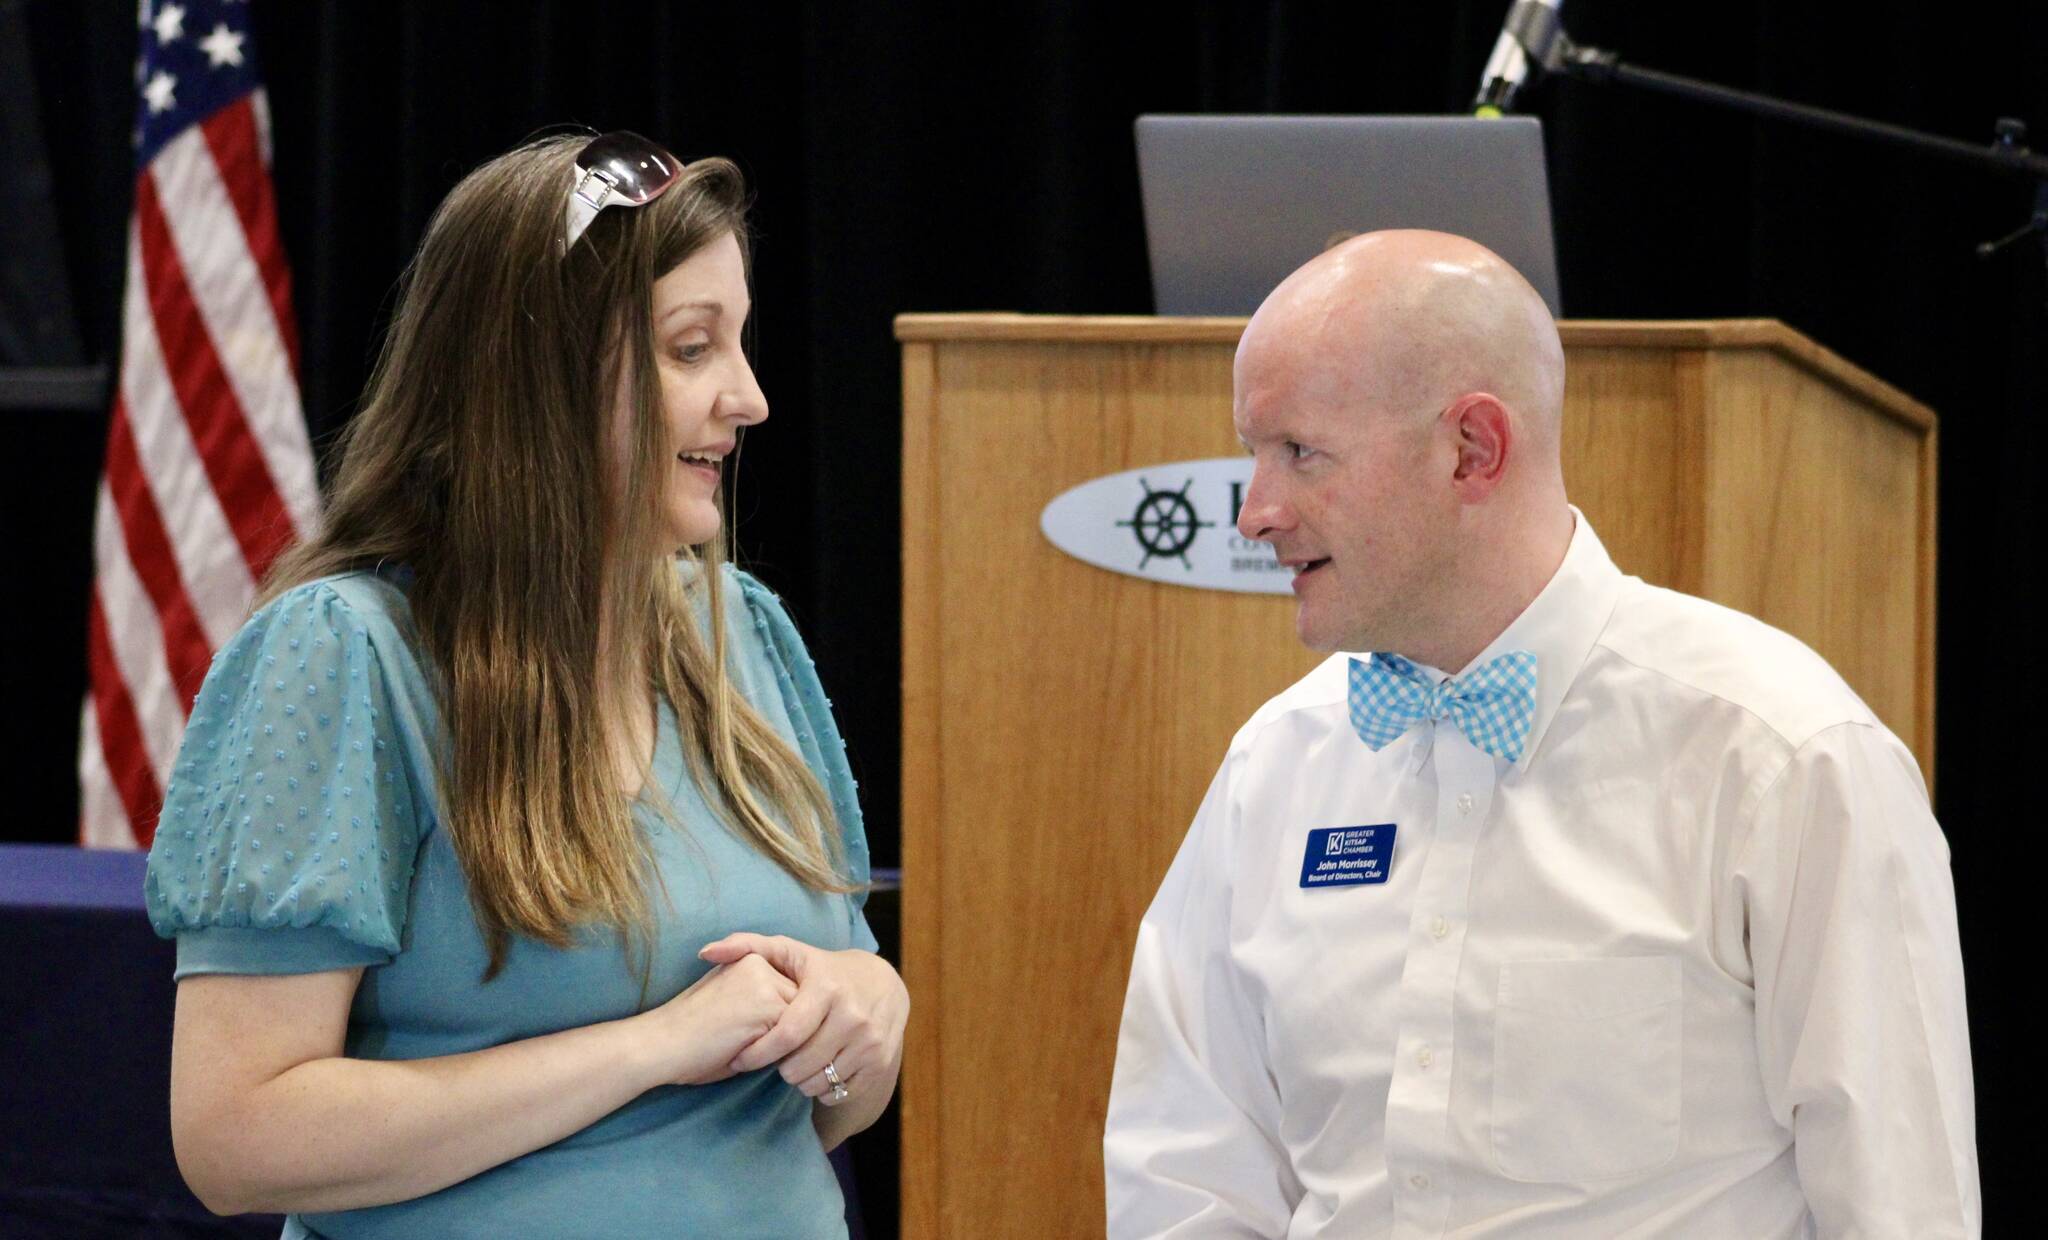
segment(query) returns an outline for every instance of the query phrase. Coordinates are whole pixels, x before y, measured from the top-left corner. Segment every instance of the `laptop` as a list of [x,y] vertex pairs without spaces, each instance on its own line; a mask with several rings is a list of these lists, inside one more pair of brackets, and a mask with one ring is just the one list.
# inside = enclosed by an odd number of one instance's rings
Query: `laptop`
[[1470,237],[1498,253],[1528,279],[1557,317],[1561,309],[1540,121],[1533,117],[1144,115],[1135,124],[1147,240],[1158,314],[1249,316],[1283,277],[1345,235],[1386,228],[1428,228]]

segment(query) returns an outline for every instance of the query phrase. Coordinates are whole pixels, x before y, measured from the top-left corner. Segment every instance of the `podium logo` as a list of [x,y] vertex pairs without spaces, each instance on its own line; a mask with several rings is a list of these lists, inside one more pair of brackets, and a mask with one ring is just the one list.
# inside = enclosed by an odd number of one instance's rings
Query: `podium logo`
[[1212,527],[1214,522],[1201,520],[1187,494],[1194,484],[1191,477],[1178,492],[1154,489],[1141,476],[1140,485],[1146,489],[1132,518],[1116,523],[1131,528],[1145,555],[1138,567],[1145,568],[1154,556],[1180,559],[1184,568],[1193,568],[1186,554],[1201,529]]
[[1164,583],[1230,591],[1285,594],[1291,591],[1290,579],[1267,544],[1244,539],[1235,532],[1235,522],[1252,469],[1250,458],[1223,458],[1160,464],[1093,479],[1059,494],[1046,505],[1039,520],[1042,533],[1058,549],[1097,568]]

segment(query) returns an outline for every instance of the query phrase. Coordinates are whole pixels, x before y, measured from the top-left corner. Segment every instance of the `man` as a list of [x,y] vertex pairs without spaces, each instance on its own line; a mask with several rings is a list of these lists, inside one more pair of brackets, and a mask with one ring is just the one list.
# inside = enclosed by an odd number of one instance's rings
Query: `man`
[[1294,570],[1299,638],[1336,655],[1258,711],[1237,735],[1137,938],[1105,1137],[1110,1235],[1117,1237],[1899,1237],[1975,1236],[1980,1213],[1963,987],[1948,855],[1912,756],[1815,653],[1758,621],[1621,575],[1566,497],[1559,458],[1564,355],[1543,301],[1498,256],[1455,236],[1407,231],[1366,234],[1324,254],[1283,282],[1249,323],[1236,357],[1234,423],[1256,464],[1238,524]]

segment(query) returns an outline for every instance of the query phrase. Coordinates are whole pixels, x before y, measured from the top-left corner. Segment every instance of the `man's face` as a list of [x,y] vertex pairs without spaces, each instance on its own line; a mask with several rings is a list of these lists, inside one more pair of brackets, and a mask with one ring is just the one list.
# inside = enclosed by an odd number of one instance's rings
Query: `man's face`
[[1418,625],[1427,625],[1444,581],[1446,534],[1458,517],[1446,490],[1428,486],[1440,452],[1433,409],[1387,409],[1384,390],[1363,379],[1370,367],[1318,360],[1311,349],[1254,325],[1241,345],[1235,370],[1234,425],[1254,460],[1253,478],[1237,522],[1243,537],[1272,543],[1280,560],[1294,570],[1298,637],[1314,650],[1397,650],[1412,644]]

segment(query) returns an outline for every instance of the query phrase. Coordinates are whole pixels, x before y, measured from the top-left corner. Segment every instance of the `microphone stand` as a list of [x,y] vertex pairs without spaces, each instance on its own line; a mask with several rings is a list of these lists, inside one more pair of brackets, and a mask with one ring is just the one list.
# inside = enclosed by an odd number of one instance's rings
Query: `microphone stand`
[[1990,172],[2031,179],[2037,188],[2030,220],[2005,236],[1977,245],[1976,254],[1985,259],[2031,235],[2039,242],[2044,266],[2048,266],[2048,156],[2032,151],[2026,144],[2027,125],[2016,118],[1998,119],[1993,143],[1983,146],[1630,64],[1615,52],[1574,44],[1559,31],[1544,46],[1524,49],[1546,70],[1593,84],[1617,84],[1634,87],[1890,145],[1969,164]]

